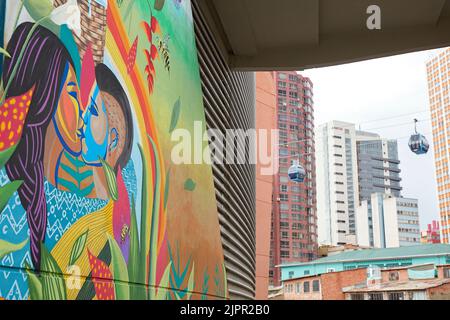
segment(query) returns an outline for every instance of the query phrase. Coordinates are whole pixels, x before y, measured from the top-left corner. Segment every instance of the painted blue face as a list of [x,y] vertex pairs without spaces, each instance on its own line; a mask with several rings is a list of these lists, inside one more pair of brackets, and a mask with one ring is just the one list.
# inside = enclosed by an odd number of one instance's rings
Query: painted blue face
[[83,115],[83,120],[84,124],[83,133],[81,138],[82,144],[82,157],[85,163],[96,166],[100,166],[99,158],[105,160],[108,150],[108,138],[109,128],[107,112],[104,102],[102,101],[99,89],[96,84],[91,97],[90,105],[89,103]]

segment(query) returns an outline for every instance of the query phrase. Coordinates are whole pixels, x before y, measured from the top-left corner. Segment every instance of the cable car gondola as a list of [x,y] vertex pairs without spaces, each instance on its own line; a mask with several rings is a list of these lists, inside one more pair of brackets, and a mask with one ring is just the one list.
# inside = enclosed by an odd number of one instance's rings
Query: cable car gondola
[[429,148],[429,144],[426,138],[421,134],[417,132],[417,124],[418,120],[414,118],[415,130],[415,134],[411,135],[410,139],[408,144],[411,151],[417,155],[426,154]]
[[288,175],[290,180],[294,182],[298,182],[300,183],[304,181],[306,174],[306,172],[304,168],[300,165],[298,160],[294,160],[293,164],[288,170]]

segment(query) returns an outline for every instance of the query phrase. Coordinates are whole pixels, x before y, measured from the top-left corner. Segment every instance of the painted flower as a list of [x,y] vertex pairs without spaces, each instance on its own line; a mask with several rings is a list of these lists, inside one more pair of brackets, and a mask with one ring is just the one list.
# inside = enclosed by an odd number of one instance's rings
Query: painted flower
[[21,96],[8,98],[0,107],[0,152],[4,151],[16,145],[21,138],[26,117],[28,113],[34,91],[34,87]]
[[77,0],[68,0],[66,3],[56,8],[52,11],[50,16],[52,21],[57,25],[61,25],[66,24],[70,30],[74,31],[79,38],[81,35],[81,14],[80,9],[78,5]]
[[70,30],[74,31],[79,37],[81,34],[81,12],[78,5],[77,0],[69,0],[64,4],[55,8],[54,7],[53,0],[24,0],[24,4],[28,12],[32,18],[36,21],[38,21],[46,17],[49,17],[51,21],[57,25],[61,25],[66,24]]

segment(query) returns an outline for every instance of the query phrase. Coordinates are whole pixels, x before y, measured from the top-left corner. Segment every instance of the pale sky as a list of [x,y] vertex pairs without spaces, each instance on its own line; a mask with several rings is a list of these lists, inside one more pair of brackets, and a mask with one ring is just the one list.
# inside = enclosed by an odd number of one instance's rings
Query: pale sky
[[[418,198],[421,229],[425,229],[427,224],[433,220],[439,220],[431,126],[428,100],[426,70],[426,62],[440,50],[431,50],[385,58],[331,67],[305,70],[300,73],[311,78],[314,84],[315,118],[316,126],[332,120],[338,120],[355,123],[363,130],[377,133],[384,137],[398,140],[402,191],[404,197]],[[419,119],[418,130],[425,135],[430,143],[430,149],[426,155],[415,155],[409,149],[407,144],[409,137],[414,131],[413,118]]]

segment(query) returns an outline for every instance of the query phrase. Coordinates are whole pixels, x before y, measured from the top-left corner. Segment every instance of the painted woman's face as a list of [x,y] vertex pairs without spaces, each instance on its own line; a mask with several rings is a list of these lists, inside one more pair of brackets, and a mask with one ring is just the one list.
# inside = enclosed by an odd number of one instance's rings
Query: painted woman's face
[[77,157],[77,156],[81,155],[81,142],[80,138],[83,122],[81,117],[82,113],[81,107],[79,101],[79,87],[73,67],[69,64],[67,64],[65,72],[64,82],[62,84],[60,96],[53,120],[56,133],[65,150],[73,156]]
[[89,101],[82,116],[84,124],[83,131],[81,138],[82,146],[82,157],[85,163],[92,165],[100,165],[99,159],[105,160],[108,149],[108,138],[109,128],[107,112],[98,87],[96,81],[92,88]]

